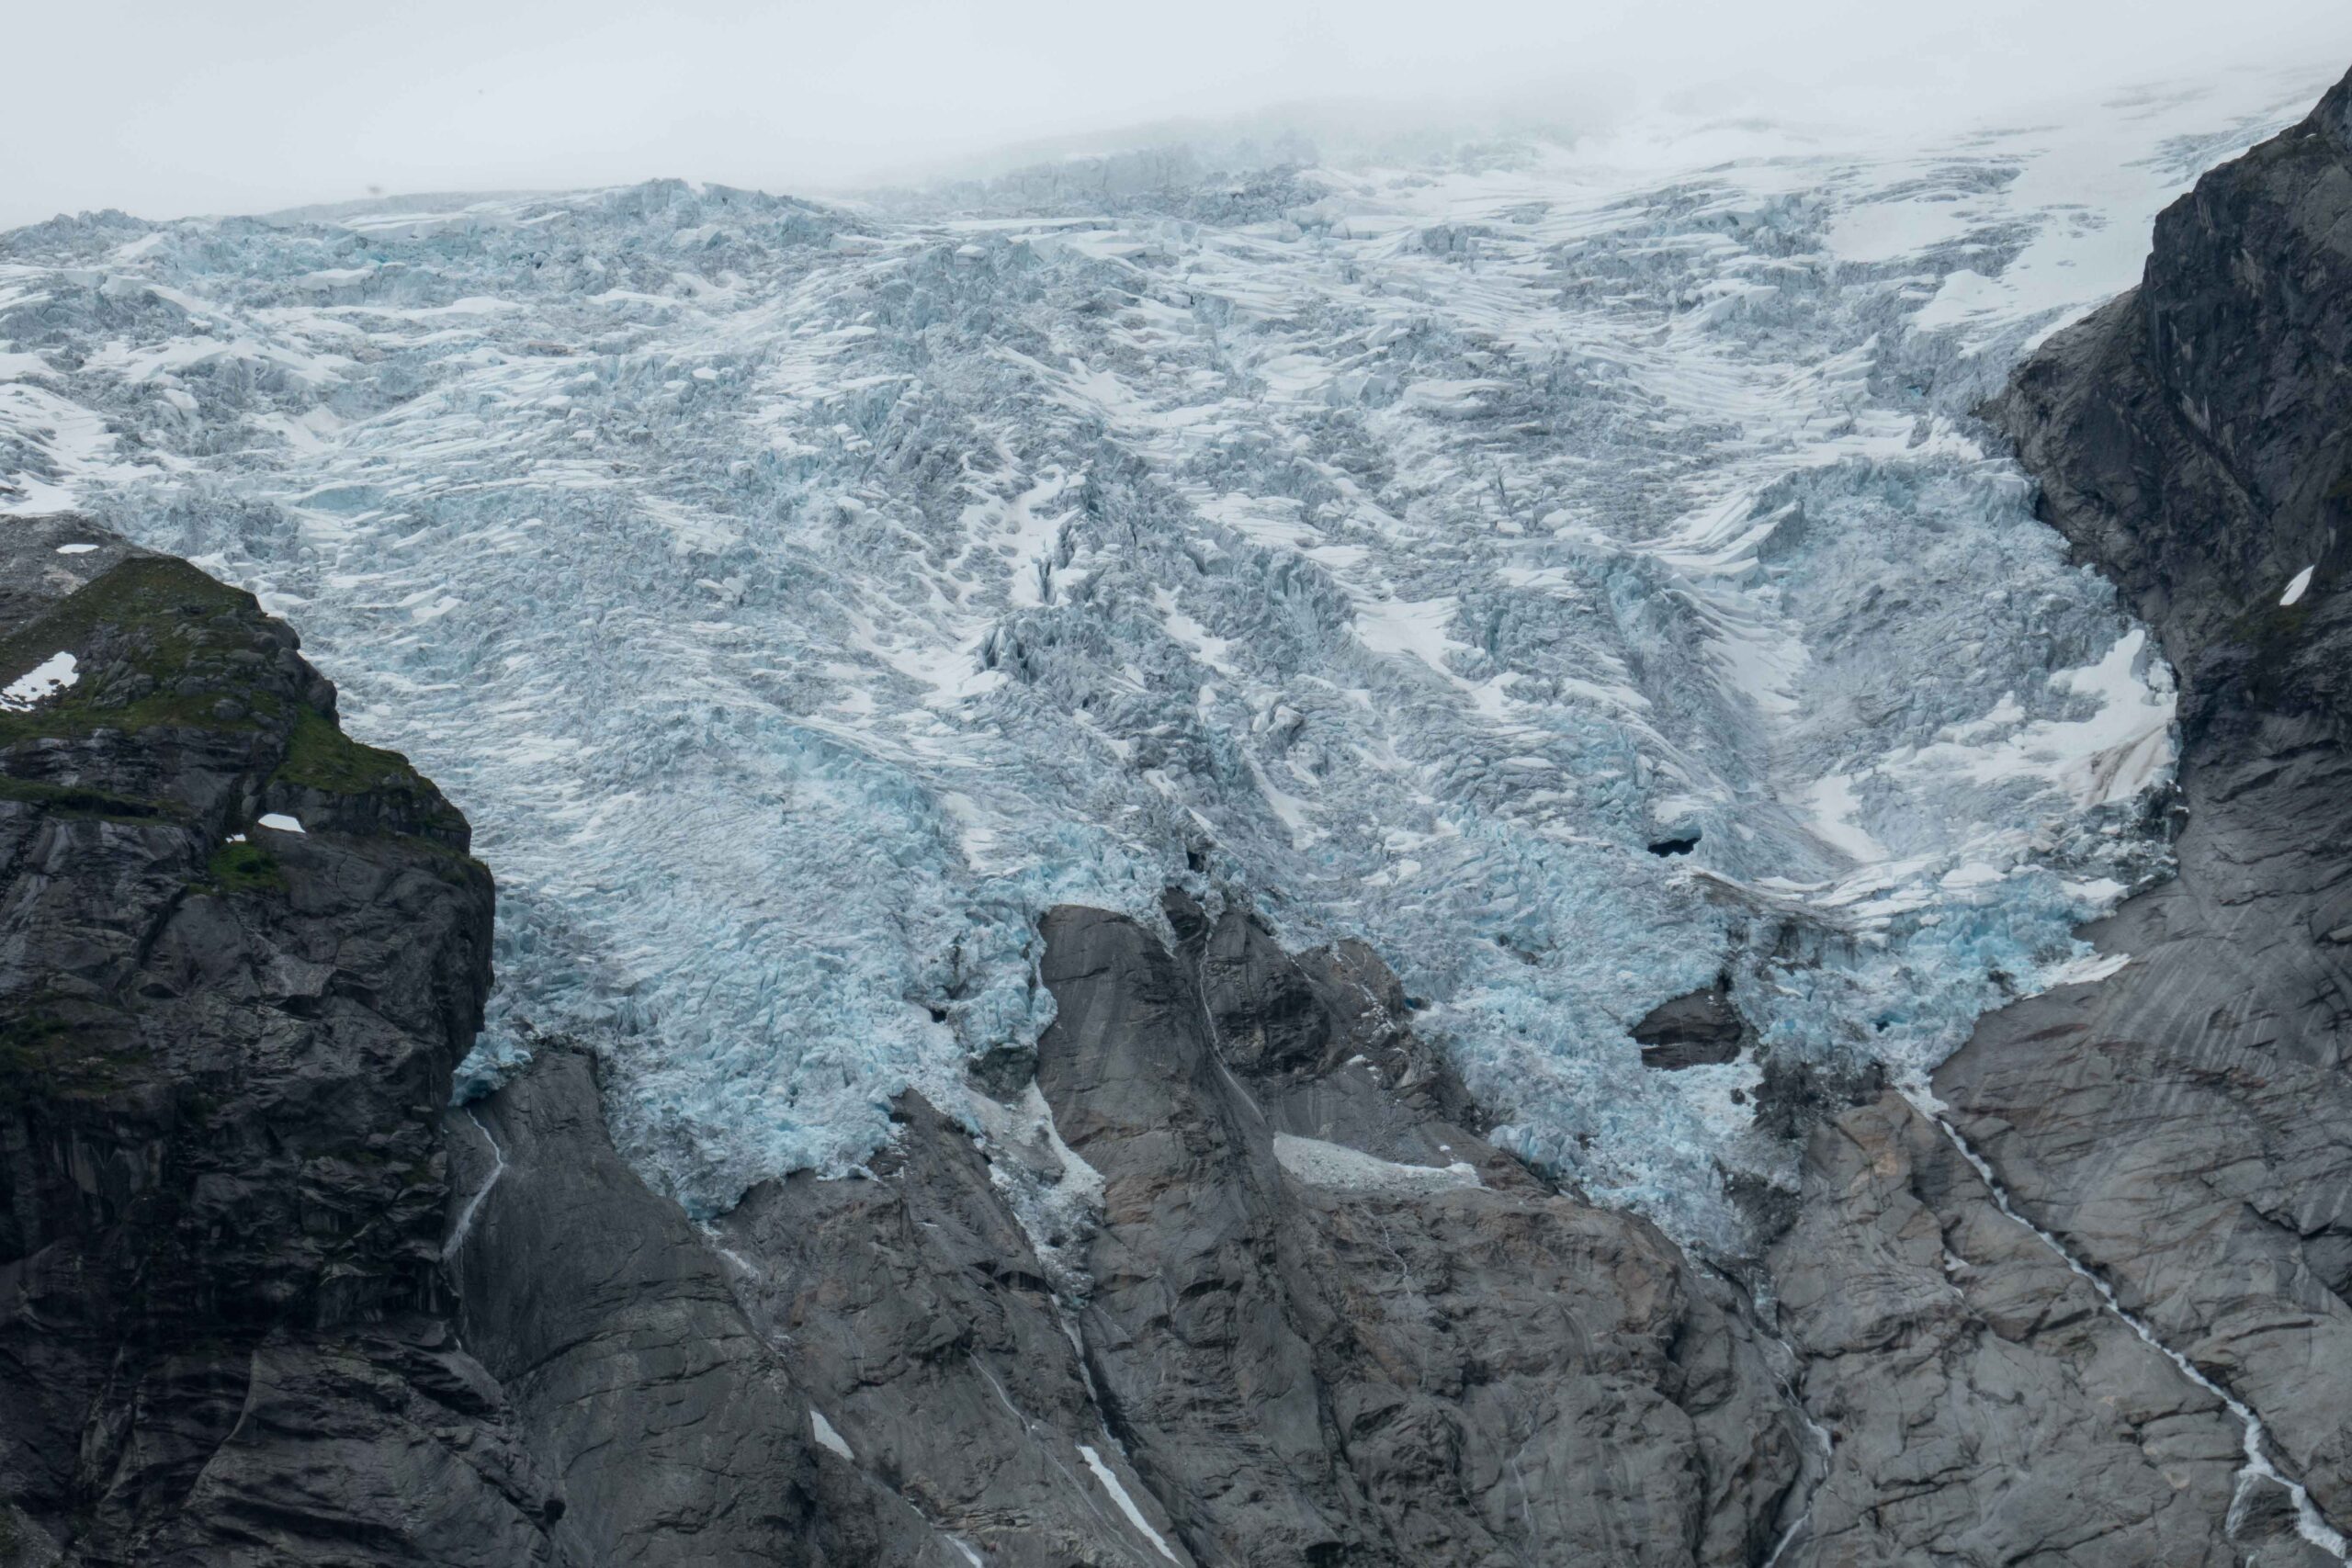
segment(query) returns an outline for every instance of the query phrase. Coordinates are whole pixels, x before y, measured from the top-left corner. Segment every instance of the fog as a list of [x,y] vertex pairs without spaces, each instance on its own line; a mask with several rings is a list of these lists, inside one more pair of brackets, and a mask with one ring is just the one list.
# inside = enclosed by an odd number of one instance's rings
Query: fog
[[1120,138],[1124,129],[1233,118],[1470,123],[1502,117],[1577,133],[1647,110],[1826,122],[1849,132],[1961,124],[1990,114],[2050,112],[2072,95],[2188,79],[2221,69],[2352,64],[2352,8],[2339,0],[1979,0],[1939,8],[1860,0],[1702,0],[1646,6],[1576,1],[1201,0],[1181,6],[1114,6],[1056,0],[964,6],[913,0],[764,4],[415,0],[400,7],[252,0],[85,2],[18,6],[0,26],[0,227],[107,206],[150,217],[259,210],[388,191],[525,189],[600,185],[667,175],[820,195]]

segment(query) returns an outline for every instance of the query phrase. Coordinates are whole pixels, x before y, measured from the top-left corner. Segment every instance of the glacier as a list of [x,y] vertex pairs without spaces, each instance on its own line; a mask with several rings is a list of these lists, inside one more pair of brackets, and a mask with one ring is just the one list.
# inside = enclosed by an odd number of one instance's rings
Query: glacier
[[502,889],[491,1027],[460,1075],[479,1089],[557,1030],[598,1045],[616,1137],[643,1171],[702,1215],[786,1170],[854,1171],[889,1134],[889,1100],[910,1086],[972,1119],[962,1065],[1045,1027],[1035,918],[1071,900],[1155,919],[1163,887],[1253,906],[1292,946],[1353,934],[1377,946],[1512,1148],[1711,1249],[1742,1245],[1727,1180],[1789,1181],[1788,1153],[1750,1127],[1757,1062],[1650,1071],[1626,1031],[1656,1003],[1724,976],[1773,1057],[1922,1075],[1999,1001],[2089,973],[2073,928],[2163,871],[2172,679],[2143,631],[2032,514],[2029,483],[1969,415],[2030,343],[2134,280],[2152,214],[2199,173],[2299,116],[2317,77],[2243,72],[1952,137],[1857,143],[1799,127],[1652,118],[1570,143],[1485,140],[1400,163],[1107,158],[831,206],[677,181],[576,193],[390,199],[253,219],[64,218],[0,236],[0,512],[77,510],[255,591],[341,686],[350,731],[410,753],[468,813]]

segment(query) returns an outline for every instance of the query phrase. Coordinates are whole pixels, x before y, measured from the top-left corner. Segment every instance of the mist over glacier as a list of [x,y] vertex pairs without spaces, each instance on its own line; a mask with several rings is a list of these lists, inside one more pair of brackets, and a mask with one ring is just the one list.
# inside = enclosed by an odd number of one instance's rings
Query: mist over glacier
[[1272,140],[1122,152],[835,207],[673,181],[566,195],[372,202],[260,220],[66,219],[0,235],[0,509],[75,508],[257,591],[342,686],[352,732],[409,751],[469,813],[503,890],[492,1025],[466,1073],[486,1080],[548,1029],[582,1032],[606,1051],[615,1131],[643,1169],[705,1213],[766,1175],[854,1168],[888,1134],[888,1100],[909,1085],[956,1107],[965,1058],[1042,1029],[1035,916],[1068,900],[1153,916],[1163,886],[1252,901],[1292,943],[1360,934],[1382,951],[1514,1147],[1707,1245],[1736,1245],[1724,1172],[1781,1179],[1780,1151],[1747,1131],[1756,1063],[1648,1071],[1625,1031],[1654,1004],[1724,975],[1774,1055],[1917,1072],[1941,1059],[1986,1007],[2081,970],[2073,928],[2163,864],[2154,815],[2170,766],[2171,678],[2102,583],[2032,518],[2028,483],[1967,415],[2035,336],[2133,280],[2151,214],[2198,173],[2298,115],[2312,81],[2248,73],[2195,93],[2122,95],[2013,128],[1849,144],[1758,125],[1653,117],[1569,146],[1526,138],[1323,158]]

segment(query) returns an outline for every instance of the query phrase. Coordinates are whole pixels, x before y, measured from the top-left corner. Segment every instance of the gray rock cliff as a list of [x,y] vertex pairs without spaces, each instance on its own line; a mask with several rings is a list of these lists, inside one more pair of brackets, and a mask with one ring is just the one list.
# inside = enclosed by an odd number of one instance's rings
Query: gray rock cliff
[[[554,1492],[520,1444],[497,1386],[453,1335],[439,1251],[447,1179],[435,1120],[488,987],[492,881],[467,855],[466,824],[401,758],[350,743],[334,726],[334,690],[300,659],[294,636],[243,593],[66,518],[14,525],[0,547],[0,660],[15,671],[71,652],[78,679],[46,703],[0,714],[0,1560],[103,1562],[526,1562],[545,1560]],[[298,811],[304,831],[263,828],[263,815]]]
[[2178,878],[2127,904],[2092,933],[2102,949],[2132,959],[2111,979],[2041,997],[1993,1017],[1936,1078],[1936,1089],[2028,1211],[2111,1280],[2123,1303],[2263,1416],[2284,1469],[2303,1480],[2338,1529],[2352,1526],[2352,931],[2351,600],[2341,592],[2352,548],[2352,77],[2301,124],[2205,177],[2159,219],[2143,284],[2038,353],[1994,410],[2042,485],[2042,514],[2122,584],[2181,674]]
[[2352,1079],[2346,1076],[2352,809],[2345,748],[2352,611],[2338,593],[2352,515],[2352,80],[2299,126],[2210,174],[2159,219],[2143,284],[2037,352],[1990,410],[2041,484],[2041,513],[2124,588],[2181,675],[2177,878],[2132,899],[2087,934],[2130,964],[2103,982],[2067,987],[1991,1015],[1932,1082],[1947,1118],[1984,1158],[1996,1189],[1922,1112],[1895,1095],[1847,1111],[1814,1133],[1796,1222],[1771,1258],[1808,1405],[1836,1441],[1796,1562],[2320,1563],[2339,1557],[2307,1540],[2284,1486],[2244,1467],[2245,1424],[2214,1390],[2235,1395],[2264,1423],[2263,1451],[2341,1529],[2352,1517]]

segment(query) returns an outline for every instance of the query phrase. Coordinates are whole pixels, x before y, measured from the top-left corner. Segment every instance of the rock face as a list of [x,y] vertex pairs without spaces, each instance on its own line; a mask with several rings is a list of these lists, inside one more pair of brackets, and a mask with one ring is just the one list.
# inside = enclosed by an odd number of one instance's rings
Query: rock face
[[571,1563],[824,1564],[882,1562],[958,1564],[961,1559],[905,1503],[819,1447],[804,1393],[732,1293],[729,1264],[671,1201],[650,1191],[612,1149],[589,1057],[550,1042],[524,1077],[496,1096],[447,1115],[456,1188],[447,1252],[463,1303],[457,1318],[464,1341],[505,1390],[515,1430],[569,1504],[548,1529],[559,1560]]
[[1171,955],[1133,923],[1074,909],[1049,918],[1044,973],[1061,1010],[1040,1045],[1039,1080],[1067,1145],[1102,1176],[1106,1217],[1088,1253],[1095,1290],[1079,1322],[1105,1410],[1185,1541],[1204,1561],[1239,1562],[1747,1562],[1770,1544],[1779,1504],[1798,1472],[1799,1437],[1729,1292],[1686,1263],[1646,1224],[1555,1192],[1464,1127],[1459,1089],[1406,1030],[1396,983],[1361,949],[1286,956],[1248,917],[1231,912],[1210,928],[1182,904],[1171,911],[1184,951]]
[[1826,1477],[1814,1493],[1804,1540],[1783,1561],[1820,1564],[2048,1562],[2126,1568],[2153,1563],[2222,1567],[2245,1561],[2229,1533],[2241,1430],[2219,1404],[2106,1308],[2093,1287],[2026,1228],[2000,1213],[1984,1181],[1942,1132],[1892,1092],[1823,1126],[1809,1144],[1804,1208],[1772,1256],[1789,1338],[1804,1353],[1804,1403],[1833,1441]]
[[[0,660],[13,674],[68,651],[78,678],[40,705],[0,713],[0,1558],[39,1562],[57,1545],[75,1562],[526,1562],[546,1560],[550,1487],[517,1443],[496,1386],[452,1334],[439,1255],[446,1187],[436,1119],[453,1065],[473,1038],[488,978],[491,879],[467,854],[466,824],[399,757],[351,744],[334,725],[334,693],[250,596],[65,519],[13,526],[0,548]],[[262,815],[298,812],[306,831],[260,828]]]
[[[1410,1034],[1394,979],[1353,944],[1292,957],[1244,913],[1210,920],[1181,896],[1168,908],[1177,950],[1131,919],[1070,908],[1048,916],[1043,973],[1060,1014],[1038,1045],[1035,1080],[980,1147],[913,1096],[900,1101],[901,1139],[865,1182],[787,1181],[760,1190],[715,1227],[747,1302],[856,1460],[988,1563],[1747,1563],[1768,1551],[1801,1467],[1802,1434],[1736,1296],[1643,1223],[1560,1194],[1476,1134],[1461,1087]],[[1086,1215],[1012,1196],[1042,1176],[1088,1195]],[[1051,1281],[1074,1263],[1091,1285],[1084,1299],[1057,1298]]]
[[1749,1032],[1730,1000],[1727,986],[1719,981],[1714,987],[1674,998],[1654,1009],[1634,1024],[1630,1033],[1641,1049],[1644,1065],[1669,1071],[1695,1066],[1727,1063],[1736,1058]]
[[1936,1077],[1936,1089],[2028,1212],[2112,1281],[2122,1302],[2262,1416],[2283,1469],[2301,1478],[2339,1529],[2352,1520],[2352,762],[2345,750],[2352,684],[2352,598],[2340,592],[2352,550],[2352,78],[2300,125],[2210,174],[2160,218],[2143,284],[2039,353],[1993,411],[2041,482],[2043,515],[2120,582],[2181,674],[2178,879],[2132,901],[2090,933],[2103,950],[2132,960],[2112,978],[2041,996],[1993,1017]]

